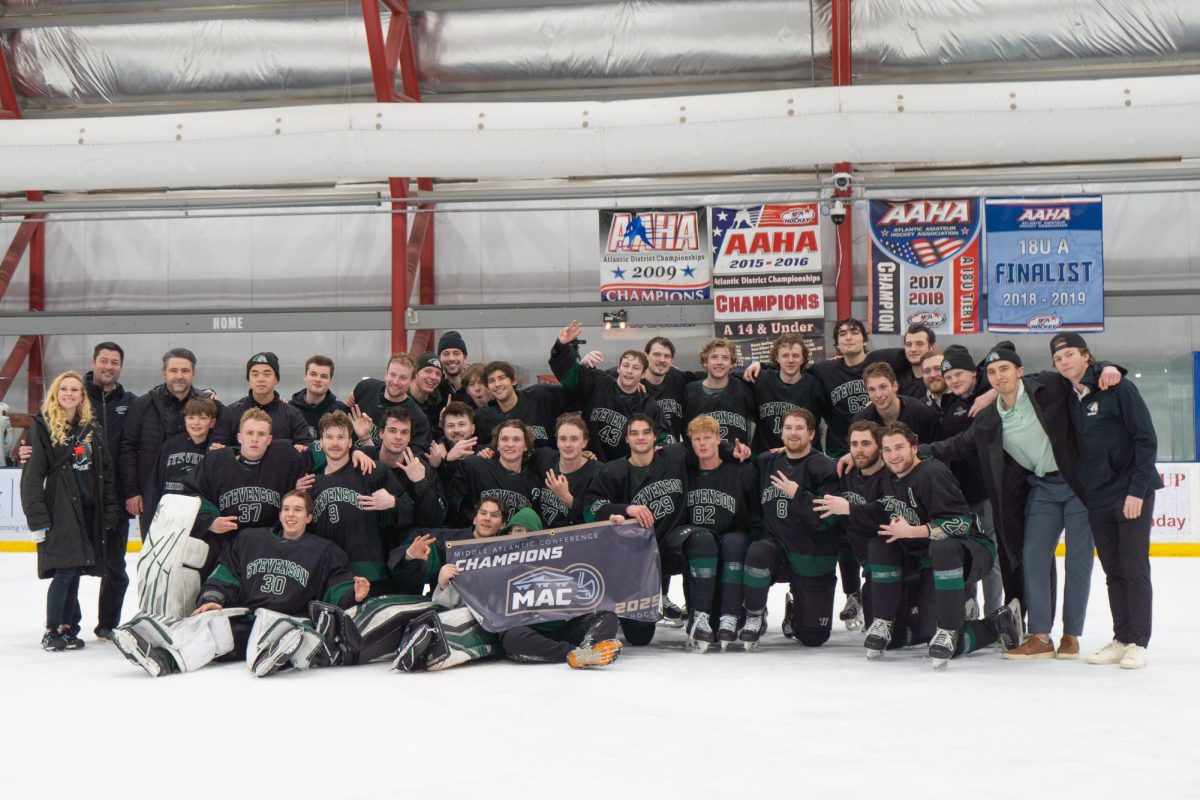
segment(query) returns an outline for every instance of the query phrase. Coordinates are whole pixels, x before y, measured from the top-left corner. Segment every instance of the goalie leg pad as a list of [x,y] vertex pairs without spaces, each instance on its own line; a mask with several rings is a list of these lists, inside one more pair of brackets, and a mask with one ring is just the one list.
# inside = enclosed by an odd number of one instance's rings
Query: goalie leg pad
[[306,670],[313,666],[322,666],[329,662],[324,658],[324,641],[310,620],[288,616],[260,608],[255,615],[255,622],[250,634],[246,655],[247,665],[258,678],[290,669]]
[[351,620],[360,638],[356,645],[351,644],[349,635],[343,641],[343,647],[348,650],[346,663],[367,663],[378,658],[393,657],[407,629],[413,620],[434,608],[433,604],[420,598],[403,595],[391,595],[371,598],[347,612],[347,619]]
[[467,607],[425,613],[411,622],[393,662],[393,669],[406,672],[436,671],[502,654],[498,636],[483,629]]
[[194,609],[201,584],[201,577],[197,569],[205,563],[209,546],[203,541],[189,536],[200,505],[200,498],[168,494],[160,502],[149,530],[138,563],[138,579],[139,605],[142,611],[163,615],[176,619],[183,619]]

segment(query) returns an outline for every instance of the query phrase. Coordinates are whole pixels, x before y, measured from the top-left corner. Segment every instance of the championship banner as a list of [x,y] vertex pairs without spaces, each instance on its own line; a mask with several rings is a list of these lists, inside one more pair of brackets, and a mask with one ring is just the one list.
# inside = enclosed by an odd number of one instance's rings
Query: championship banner
[[819,212],[817,203],[776,203],[750,206],[709,208],[713,269],[714,328],[716,336],[735,341],[744,359],[767,361],[772,340],[786,332],[804,335],[813,361],[824,356],[824,294],[819,229]]
[[705,300],[710,298],[710,274],[705,213],[701,207],[675,210],[600,210],[599,215],[599,240],[601,251],[601,300],[605,302]]
[[978,199],[938,199],[909,201],[870,200],[870,220],[869,297],[870,333],[903,334],[910,324],[923,323],[938,334],[973,334],[982,331],[979,314],[980,280],[980,203]]
[[988,304],[987,309],[987,330],[996,332],[1049,333],[1060,331],[1100,332],[1104,327],[1102,197],[1092,196],[1049,200],[1027,199],[985,199]]
[[467,605],[482,617],[481,624],[486,630],[497,633],[511,628],[557,620],[567,620],[598,610],[612,611],[621,617],[650,622],[660,619],[661,580],[659,554],[654,532],[632,523],[614,524],[605,522],[568,527],[515,536],[447,542],[447,561],[462,570],[452,583]]

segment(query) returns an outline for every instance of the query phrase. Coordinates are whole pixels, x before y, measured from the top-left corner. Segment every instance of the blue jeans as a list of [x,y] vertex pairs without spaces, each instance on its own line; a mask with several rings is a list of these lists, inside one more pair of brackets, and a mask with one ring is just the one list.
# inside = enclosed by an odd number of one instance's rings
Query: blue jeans
[[1031,634],[1050,634],[1054,621],[1052,589],[1054,584],[1055,548],[1065,527],[1066,534],[1066,576],[1063,593],[1063,634],[1081,636],[1086,615],[1094,556],[1093,539],[1086,508],[1066,482],[1059,476],[1038,477],[1031,474],[1027,480],[1031,488],[1026,508],[1024,541],[1022,554],[1025,583],[1025,603],[1028,614],[1028,629]]

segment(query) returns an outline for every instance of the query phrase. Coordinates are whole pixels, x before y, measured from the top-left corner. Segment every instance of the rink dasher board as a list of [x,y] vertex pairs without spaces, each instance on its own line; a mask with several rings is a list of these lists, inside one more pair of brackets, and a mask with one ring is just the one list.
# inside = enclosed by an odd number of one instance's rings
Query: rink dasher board
[[[1200,556],[1200,462],[1160,462],[1157,466],[1165,486],[1156,493],[1150,551],[1151,556]],[[0,552],[34,552],[36,548],[27,525],[20,499],[20,468],[0,468]],[[141,543],[136,520],[131,520],[128,552],[141,552]],[[1057,553],[1060,557],[1065,553],[1064,545],[1060,542]]]

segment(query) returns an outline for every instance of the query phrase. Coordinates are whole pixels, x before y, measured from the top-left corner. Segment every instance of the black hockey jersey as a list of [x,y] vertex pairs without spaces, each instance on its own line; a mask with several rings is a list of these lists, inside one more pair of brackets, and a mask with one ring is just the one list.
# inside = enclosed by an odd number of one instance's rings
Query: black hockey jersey
[[[187,494],[191,492],[185,486],[185,481],[198,467],[208,452],[210,443],[208,438],[199,444],[194,443],[190,436],[185,432],[171,437],[163,443],[154,479],[159,495],[170,493],[177,494]],[[149,512],[153,514],[152,508]]]
[[855,557],[861,563],[866,563],[868,543],[878,535],[878,520],[867,509],[885,492],[890,484],[890,471],[881,464],[879,469],[868,476],[856,468],[849,469],[840,481],[840,495],[850,502],[850,513],[845,525]]
[[379,464],[368,476],[348,461],[344,466],[329,474],[317,474],[311,492],[314,501],[313,520],[309,527],[310,534],[329,540],[347,553],[356,574],[374,582],[381,582],[388,577],[385,565],[385,554],[380,533],[382,512],[362,509],[359,496],[371,494],[382,488],[398,498],[402,491],[390,469]]
[[661,383],[655,384],[644,378],[642,383],[646,388],[646,393],[656,401],[675,442],[682,442],[686,426],[684,419],[684,403],[687,385],[694,381],[701,380],[706,376],[703,372],[698,373],[680,370],[672,367],[667,373]]
[[[835,516],[824,519],[812,508],[815,498],[838,492],[839,488],[835,461],[814,450],[802,458],[792,459],[784,452],[776,454],[768,453],[756,457],[759,496],[765,533],[783,545],[792,572],[801,577],[816,577],[832,573],[836,567],[840,524]],[[771,476],[780,471],[799,485],[795,495],[790,499],[772,483]]]
[[534,479],[533,504],[539,515],[545,529],[583,523],[586,490],[603,465],[596,461],[586,460],[580,468],[565,475],[568,482],[568,488],[574,500],[570,508],[544,484],[547,470],[553,469],[557,474],[562,474],[558,451],[548,448],[537,448],[529,462],[529,471]]
[[931,460],[919,463],[901,479],[885,469],[889,477],[880,496],[869,509],[877,526],[888,523],[893,516],[900,516],[913,525],[930,525],[932,538],[972,538],[984,545],[995,556],[997,545],[980,532],[977,521],[971,512],[955,478],[943,463]]
[[750,386],[738,378],[731,376],[726,387],[712,394],[704,386],[702,380],[688,384],[685,394],[684,411],[684,427],[697,416],[704,414],[714,417],[720,426],[721,439],[732,443],[736,440],[748,445],[751,441],[751,427],[754,421],[756,408],[753,391]]
[[539,383],[523,389],[514,389],[518,401],[509,411],[502,411],[494,400],[475,412],[476,437],[486,445],[490,446],[493,430],[501,423],[510,419],[520,419],[533,431],[535,447],[555,447],[554,424],[557,419],[566,409],[565,392],[561,386]]
[[307,617],[309,602],[320,601],[348,608],[354,604],[354,573],[347,555],[329,541],[306,534],[295,540],[285,539],[277,529],[253,528],[241,532],[236,542],[222,554],[216,568],[203,585],[198,604],[215,602],[225,607],[263,608],[287,615]]
[[208,453],[197,468],[185,481],[185,486],[201,497],[202,503],[193,528],[193,535],[203,537],[215,551],[209,558],[217,558],[223,550],[231,546],[236,538],[235,533],[215,534],[208,530],[214,519],[220,516],[235,516],[238,520],[238,530],[254,527],[270,527],[277,524],[282,495],[293,488],[307,468],[307,457],[297,452],[287,440],[271,441],[261,460],[250,462],[240,457],[238,448],[226,447]]
[[[923,402],[907,395],[898,395],[900,406],[898,421],[906,424],[917,435],[919,443],[931,443],[940,439],[940,417],[938,413]],[[886,424],[873,403],[853,416],[852,422],[865,419],[881,425]]]
[[630,451],[625,438],[625,425],[633,414],[643,414],[651,419],[659,444],[671,443],[673,437],[656,400],[644,392],[623,393],[615,379],[608,372],[585,368],[579,365],[574,348],[562,344],[556,340],[549,359],[549,364],[567,393],[570,403],[580,407],[589,431],[589,449],[605,462],[627,457]]
[[847,452],[848,430],[854,415],[868,407],[869,401],[862,375],[867,365],[878,362],[886,362],[897,372],[910,369],[903,348],[887,348],[868,352],[863,362],[853,366],[846,365],[843,359],[827,359],[812,365],[811,371],[820,381],[827,398],[828,424],[825,446],[825,453],[836,459]]
[[643,505],[648,507],[654,516],[656,538],[660,541],[673,529],[685,524],[687,467],[691,447],[673,443],[655,452],[652,462],[647,467],[635,467],[628,458],[606,463],[592,481],[586,493],[584,513],[584,521],[607,520],[612,514],[627,516],[627,507],[631,505]]
[[[386,384],[380,379],[367,378],[360,381],[355,387],[352,394],[356,405],[373,420],[377,428],[383,429],[383,413],[392,408],[403,408],[412,418],[411,436],[411,446],[422,453],[427,452],[433,438],[429,421],[417,402],[409,394],[400,402],[389,401],[385,396]],[[380,442],[378,430],[373,438],[373,443],[377,446]]]
[[755,471],[752,464],[723,461],[713,470],[702,470],[697,460],[688,465],[687,502],[687,523],[705,528],[718,537],[730,531],[757,535],[761,530],[761,507],[759,503]]
[[[380,513],[380,528],[383,552],[387,553],[409,538],[408,534],[413,527],[435,527],[444,524],[447,512],[447,506],[442,484],[437,473],[422,456],[417,456],[425,466],[425,477],[415,484],[400,467],[389,468],[399,489],[396,506]],[[377,448],[364,448],[363,453],[383,466]]]
[[783,417],[790,409],[798,407],[807,409],[812,412],[818,423],[828,418],[828,398],[819,380],[810,372],[802,372],[800,380],[793,384],[784,383],[778,370],[765,368],[760,373],[753,387],[755,397],[757,421],[751,449],[757,454],[783,446],[781,435]]
[[478,456],[471,456],[465,459],[449,491],[449,518],[463,525],[470,525],[476,508],[482,499],[491,498],[499,501],[506,520],[520,509],[533,506],[534,487],[541,484],[527,467],[518,472],[511,471],[503,466],[497,458],[486,459]]

